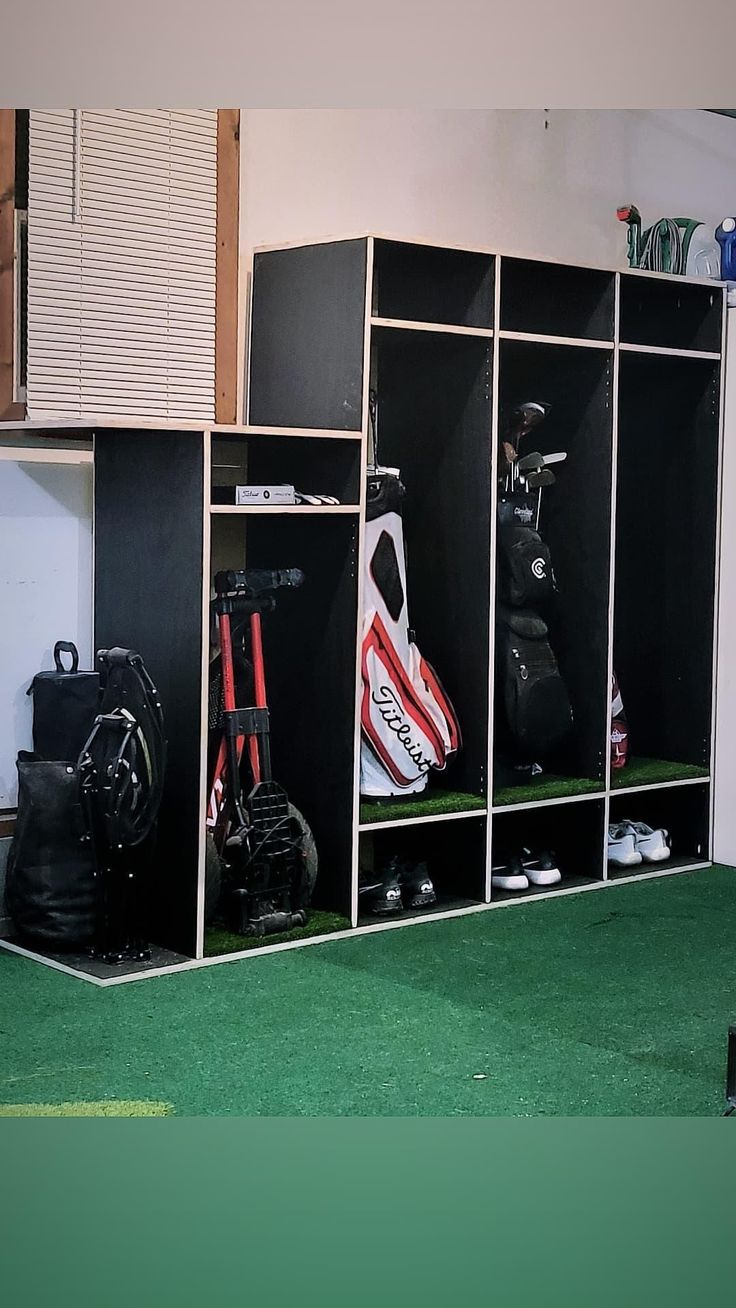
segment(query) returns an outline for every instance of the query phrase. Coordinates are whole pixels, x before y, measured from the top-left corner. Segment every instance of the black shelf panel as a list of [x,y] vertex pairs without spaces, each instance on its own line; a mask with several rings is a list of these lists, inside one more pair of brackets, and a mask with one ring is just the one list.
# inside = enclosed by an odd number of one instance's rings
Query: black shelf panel
[[94,649],[118,646],[138,650],[160,694],[168,743],[163,796],[158,823],[157,848],[147,885],[149,913],[148,936],[154,942],[180,954],[195,954],[200,814],[200,736],[202,653],[204,454],[202,433],[195,431],[100,429],[96,430],[94,520]]
[[256,253],[254,260],[251,327],[249,422],[253,425],[360,431],[362,415],[364,326],[366,283],[366,240],[358,239]]
[[710,755],[712,696],[719,427],[719,363],[654,355],[624,354],[620,361],[620,386],[614,620],[614,662],[629,729],[631,755],[708,768]]
[[481,328],[493,328],[494,282],[494,259],[492,255],[375,238],[372,315],[384,318]]
[[721,287],[693,284],[635,274],[622,274],[620,281],[620,339],[622,343],[717,352],[721,349],[723,293]]
[[503,257],[501,261],[501,329],[540,335],[552,335],[612,342],[614,330],[615,274],[605,271],[515,258]]
[[298,491],[335,497],[344,505],[357,505],[360,497],[361,450],[358,442],[317,437],[258,435],[218,435],[213,436],[211,460],[211,483],[213,488],[250,484],[257,485],[290,484]]

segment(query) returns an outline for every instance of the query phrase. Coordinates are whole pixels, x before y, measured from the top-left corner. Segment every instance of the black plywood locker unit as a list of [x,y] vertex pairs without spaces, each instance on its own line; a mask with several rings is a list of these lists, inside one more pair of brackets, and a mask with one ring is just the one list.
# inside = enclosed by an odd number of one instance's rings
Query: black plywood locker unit
[[[626,875],[652,874],[648,864],[622,874],[606,865],[606,828],[626,818],[668,829],[673,852],[654,874],[707,865],[710,857],[714,622],[717,595],[723,287],[693,280],[580,267],[371,236],[257,251],[252,281],[247,426],[138,428],[134,420],[95,426],[95,644],[139,647],[159,687],[166,714],[169,750],[159,861],[151,886],[151,932],[156,945],[198,959],[239,949],[206,929],[203,918],[210,592],[214,571],[225,566],[302,567],[308,581],[263,622],[275,770],[313,827],[321,857],[312,933],[377,926],[359,906],[358,877],[394,857],[429,863],[439,896],[433,912],[450,916],[541,893],[534,885],[520,894],[493,887],[492,868],[524,844],[556,851],[565,876],[549,893],[609,885]],[[464,745],[456,761],[411,801],[369,803],[359,796],[361,553],[365,519],[369,387],[378,393],[379,462],[400,469],[407,489],[405,520],[410,617],[420,648],[435,667],[459,713]],[[557,573],[558,591],[549,617],[550,636],[573,704],[574,731],[536,780],[513,786],[500,766],[494,666],[497,572],[498,441],[514,405],[529,398],[548,402],[551,413],[526,448],[568,454],[542,501],[541,528]],[[337,498],[338,504],[236,506],[234,487],[278,482]],[[616,670],[630,729],[630,763],[619,772],[609,769],[611,676]]]

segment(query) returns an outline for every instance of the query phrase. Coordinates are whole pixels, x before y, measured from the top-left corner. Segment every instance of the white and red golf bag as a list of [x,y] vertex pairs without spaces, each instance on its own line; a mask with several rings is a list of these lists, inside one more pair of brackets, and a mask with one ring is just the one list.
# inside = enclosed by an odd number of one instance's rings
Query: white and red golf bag
[[426,787],[430,771],[443,769],[462,744],[456,714],[436,675],[414,644],[409,626],[406,587],[406,567],[401,512],[403,489],[398,476],[384,470],[369,476],[365,534],[362,657],[361,744],[361,795],[374,798],[421,793]]
[[612,769],[617,770],[625,767],[628,761],[629,745],[629,732],[622,697],[615,672],[612,677],[611,702],[611,723],[610,742],[611,764]]

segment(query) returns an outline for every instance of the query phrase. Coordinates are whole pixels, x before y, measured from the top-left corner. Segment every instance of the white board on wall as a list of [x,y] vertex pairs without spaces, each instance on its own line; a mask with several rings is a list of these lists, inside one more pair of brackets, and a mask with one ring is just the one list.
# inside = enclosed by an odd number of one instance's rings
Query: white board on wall
[[92,468],[88,465],[61,465],[27,464],[0,462],[0,809],[14,808],[17,798],[16,756],[19,749],[31,749],[32,704],[26,693],[35,672],[53,667],[53,646],[58,639],[73,640],[80,649],[80,667],[92,667]]

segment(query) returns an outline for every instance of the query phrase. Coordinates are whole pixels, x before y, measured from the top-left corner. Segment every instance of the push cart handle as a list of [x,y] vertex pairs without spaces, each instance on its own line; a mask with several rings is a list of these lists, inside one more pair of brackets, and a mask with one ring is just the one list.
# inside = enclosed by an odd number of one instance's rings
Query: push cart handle
[[295,588],[301,586],[304,580],[304,573],[299,569],[270,570],[253,569],[239,570],[224,570],[217,573],[214,580],[214,587],[217,596],[231,595],[235,597],[254,598],[281,588]]

